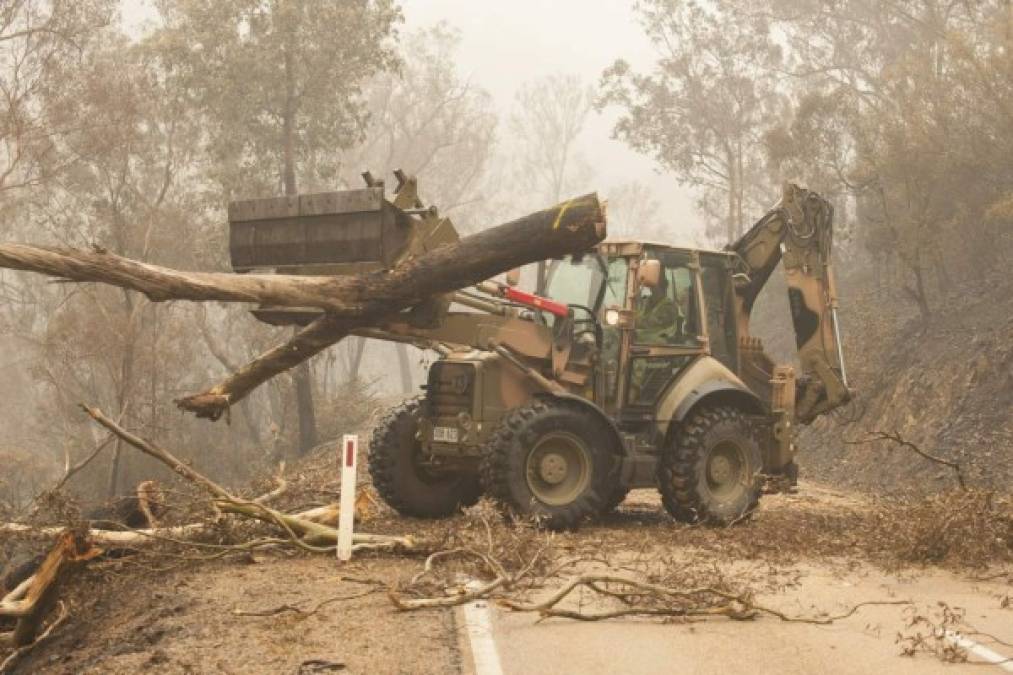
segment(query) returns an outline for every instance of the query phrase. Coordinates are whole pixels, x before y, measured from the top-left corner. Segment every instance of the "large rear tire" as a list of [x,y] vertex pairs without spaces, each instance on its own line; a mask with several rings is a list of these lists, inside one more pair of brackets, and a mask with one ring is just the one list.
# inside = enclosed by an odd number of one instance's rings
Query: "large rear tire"
[[705,407],[694,412],[681,427],[659,462],[658,479],[663,505],[677,521],[692,523],[702,522],[727,524],[743,518],[757,507],[762,485],[761,477],[762,459],[758,443],[744,414],[735,407]]
[[602,510],[602,514],[608,514],[616,510],[624,501],[630,492],[630,488],[616,485],[604,504]]
[[422,403],[420,398],[408,400],[392,410],[374,430],[370,444],[368,467],[374,487],[383,500],[402,515],[423,518],[440,518],[454,514],[463,506],[473,505],[482,494],[476,473],[432,474],[419,465],[421,446],[417,436]]
[[485,447],[480,468],[483,489],[516,515],[533,517],[550,529],[568,529],[577,527],[584,519],[600,515],[610,496],[615,494],[615,454],[609,442],[611,431],[591,412],[571,403],[553,399],[540,399],[512,411],[503,418]]

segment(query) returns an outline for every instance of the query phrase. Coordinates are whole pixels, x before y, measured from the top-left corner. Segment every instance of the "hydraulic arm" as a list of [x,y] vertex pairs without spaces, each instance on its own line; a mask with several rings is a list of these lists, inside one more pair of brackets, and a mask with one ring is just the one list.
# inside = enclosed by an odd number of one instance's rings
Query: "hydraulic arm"
[[756,298],[779,262],[783,262],[787,282],[789,301],[802,375],[798,380],[795,401],[795,417],[806,424],[817,417],[846,403],[851,397],[845,370],[838,323],[836,291],[831,260],[833,207],[816,193],[786,183],[781,201],[745,234],[728,248],[738,254],[745,267],[744,274],[736,275],[736,294],[740,304],[740,336],[748,336],[749,316]]

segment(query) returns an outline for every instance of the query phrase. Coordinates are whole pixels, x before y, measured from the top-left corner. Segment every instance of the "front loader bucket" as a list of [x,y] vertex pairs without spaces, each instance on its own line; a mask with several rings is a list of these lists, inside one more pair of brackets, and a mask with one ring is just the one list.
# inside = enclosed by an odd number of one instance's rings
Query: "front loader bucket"
[[[351,275],[391,268],[408,255],[418,255],[459,238],[451,220],[439,216],[435,208],[422,208],[415,191],[415,179],[400,175],[394,202],[385,200],[383,185],[333,192],[231,202],[228,208],[231,264],[234,271],[306,275]],[[320,310],[262,306],[252,312],[261,320],[276,325],[307,324],[320,315]]]
[[412,232],[410,217],[384,199],[383,188],[371,187],[346,191],[232,202],[229,206],[230,246],[231,264],[236,272],[267,269],[290,274],[353,274],[391,266],[408,249]]

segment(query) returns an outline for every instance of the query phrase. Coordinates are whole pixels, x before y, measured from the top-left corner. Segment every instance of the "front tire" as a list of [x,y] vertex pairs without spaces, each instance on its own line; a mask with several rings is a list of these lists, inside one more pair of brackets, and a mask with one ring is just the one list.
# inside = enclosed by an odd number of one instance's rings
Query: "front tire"
[[384,501],[402,515],[423,518],[439,518],[452,515],[462,507],[475,504],[482,493],[475,473],[431,474],[418,464],[421,448],[418,436],[419,420],[422,414],[422,399],[416,398],[407,401],[390,411],[373,432],[370,444],[368,467],[374,487]]
[[745,415],[734,407],[705,407],[693,413],[680,428],[659,462],[658,473],[659,488],[665,508],[678,521],[692,523],[704,522],[728,524],[742,518],[757,508],[762,485],[761,477],[762,459],[758,443]]
[[480,468],[483,489],[515,514],[534,517],[551,529],[573,529],[586,518],[598,516],[615,491],[615,454],[609,442],[611,430],[591,412],[575,404],[553,399],[534,401],[509,413],[502,419],[485,448]]

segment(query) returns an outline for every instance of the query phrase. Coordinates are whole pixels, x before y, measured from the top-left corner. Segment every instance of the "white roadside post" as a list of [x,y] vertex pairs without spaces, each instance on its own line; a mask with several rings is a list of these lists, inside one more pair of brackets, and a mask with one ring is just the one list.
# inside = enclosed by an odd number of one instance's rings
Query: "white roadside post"
[[355,493],[357,481],[357,468],[358,435],[343,435],[341,458],[341,482],[339,523],[337,545],[337,558],[341,561],[347,561],[351,559],[355,503]]

